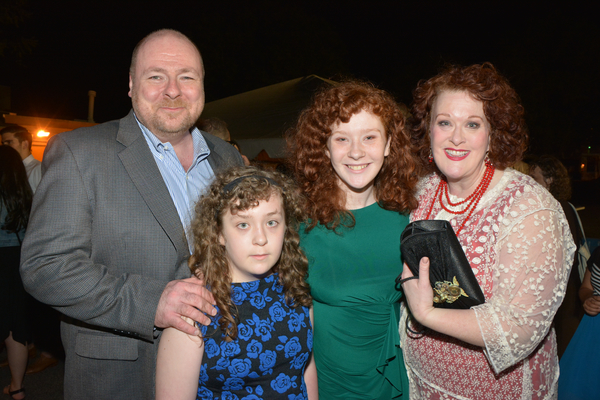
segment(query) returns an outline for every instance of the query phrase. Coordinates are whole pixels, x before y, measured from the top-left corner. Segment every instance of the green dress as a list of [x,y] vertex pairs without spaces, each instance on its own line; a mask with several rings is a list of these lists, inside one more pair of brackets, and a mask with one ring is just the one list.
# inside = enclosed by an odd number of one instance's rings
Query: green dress
[[400,252],[400,234],[408,223],[408,217],[396,212],[384,210],[377,203],[352,212],[357,222],[353,228],[339,228],[337,233],[319,224],[307,234],[301,228],[301,244],[309,259],[309,281],[313,298],[314,316],[314,352],[319,384],[319,395],[321,400],[336,399],[408,399],[408,382],[401,349],[399,345],[399,303],[403,292],[395,290],[395,279],[402,271]]

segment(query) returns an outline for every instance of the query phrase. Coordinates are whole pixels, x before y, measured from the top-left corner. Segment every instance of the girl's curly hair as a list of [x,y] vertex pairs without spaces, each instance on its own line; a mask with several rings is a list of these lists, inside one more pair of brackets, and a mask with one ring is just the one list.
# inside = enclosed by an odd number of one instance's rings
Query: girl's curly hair
[[[298,229],[300,222],[305,219],[305,199],[292,181],[278,172],[261,170],[255,167],[234,167],[218,175],[206,193],[198,202],[195,208],[196,214],[191,226],[194,237],[194,251],[188,262],[189,267],[194,275],[204,280],[211,290],[221,314],[219,325],[227,342],[237,338],[237,310],[231,298],[231,272],[226,253],[225,246],[221,245],[219,240],[222,230],[222,218],[227,211],[234,213],[257,207],[260,201],[268,201],[272,195],[281,197],[284,210],[286,228],[281,256],[277,264],[271,270],[279,273],[279,282],[282,286],[288,305],[295,307],[311,305],[310,287],[306,281],[308,266],[307,258],[300,247]],[[232,187],[225,186],[241,177],[245,177]]]
[[308,213],[311,223],[307,229],[312,229],[318,222],[334,230],[340,225],[353,225],[354,221],[352,214],[345,207],[346,201],[345,194],[338,184],[338,178],[327,155],[327,143],[335,124],[348,122],[352,116],[365,110],[379,117],[386,131],[386,139],[390,138],[390,154],[386,157],[382,167],[374,182],[374,192],[379,205],[385,209],[407,213],[418,206],[414,195],[417,182],[417,161],[413,155],[408,134],[405,129],[405,119],[401,109],[390,94],[366,82],[352,80],[321,89],[314,97],[312,102],[300,115],[296,126],[288,131],[286,135],[287,143],[288,163],[296,181],[309,200]]
[[426,81],[420,81],[413,94],[412,116],[411,121],[412,140],[421,164],[421,174],[425,175],[436,170],[435,163],[430,163],[428,159],[430,154],[430,126],[432,118],[431,111],[438,95],[444,91],[467,91],[474,99],[482,102],[484,113],[491,127],[490,134],[490,143],[488,156],[495,167],[503,169],[521,160],[528,143],[528,135],[524,118],[524,111],[517,94],[511,86],[506,78],[499,74],[491,62],[464,67],[452,65],[448,66],[438,75]]

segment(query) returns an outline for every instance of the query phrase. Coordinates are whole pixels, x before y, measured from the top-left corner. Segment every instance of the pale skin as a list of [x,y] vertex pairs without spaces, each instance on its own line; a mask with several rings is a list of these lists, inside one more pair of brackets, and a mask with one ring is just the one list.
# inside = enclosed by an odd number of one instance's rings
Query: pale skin
[[[184,170],[188,171],[193,161],[193,140],[189,129],[201,114],[204,104],[204,90],[203,85],[204,71],[201,57],[195,46],[185,38],[168,31],[162,31],[149,38],[139,50],[134,69],[129,78],[129,93],[137,118],[163,143],[170,142]],[[185,322],[182,318],[186,317],[205,325],[211,322],[205,314],[216,315],[213,296],[204,286],[203,282],[195,277],[186,279],[169,282],[163,291],[156,310],[154,325],[159,328],[172,327],[191,335],[198,335],[199,331],[196,327]]]
[[581,301],[583,305],[584,310],[587,314],[591,316],[597,316],[600,312],[600,296],[593,295],[593,288],[591,284],[591,273],[589,269],[586,269],[581,287],[579,291],[579,296]]
[[[280,257],[286,229],[282,200],[279,195],[272,195],[268,201],[261,200],[256,208],[231,214],[230,210],[224,214],[222,224],[223,230],[220,236],[220,242],[225,248],[231,276],[233,282],[247,282],[254,281],[270,274],[273,267]],[[160,341],[157,362],[156,385],[156,399],[195,399],[198,391],[198,382],[204,350],[204,341],[200,333],[196,335],[189,335],[177,329],[169,328],[164,331]],[[304,377],[309,399],[318,399],[317,373],[312,354],[305,368]],[[194,321],[182,316],[182,322],[194,327]],[[313,312],[310,308],[310,319],[313,326]]]
[[[489,148],[489,124],[483,111],[483,104],[479,101],[475,100],[466,92],[445,91],[439,94],[432,109],[430,135],[433,156],[437,166],[447,178],[449,193],[465,199],[476,189],[485,172],[484,158]],[[477,346],[484,347],[485,345],[475,314],[474,310],[441,309],[433,307],[433,293],[429,279],[429,260],[425,256],[419,263],[419,278],[405,282],[403,286],[408,305],[414,318],[423,326]],[[496,185],[503,175],[503,171],[496,169],[487,191]],[[402,275],[402,279],[414,276],[405,263]]]
[[338,123],[332,127],[332,133],[328,140],[326,152],[331,161],[332,166],[338,177],[337,184],[346,195],[346,202],[345,206],[347,210],[354,210],[363,208],[373,204],[377,201],[374,189],[374,182],[382,167],[384,161],[390,151],[390,142],[380,118],[368,111],[364,110],[353,115],[347,123]]

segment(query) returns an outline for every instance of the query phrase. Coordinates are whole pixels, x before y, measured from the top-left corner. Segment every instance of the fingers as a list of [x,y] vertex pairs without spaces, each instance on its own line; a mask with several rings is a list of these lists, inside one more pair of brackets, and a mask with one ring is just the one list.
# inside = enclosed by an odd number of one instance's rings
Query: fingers
[[210,292],[202,285],[202,281],[196,278],[187,278],[189,279],[169,282],[164,289],[158,304],[155,316],[155,326],[162,328],[173,327],[191,335],[195,335],[199,334],[198,329],[186,323],[181,317],[187,317],[204,325],[208,325],[211,321],[204,313],[212,316],[216,315],[216,310],[212,304],[214,304],[214,298]]
[[[203,298],[211,304],[215,304],[214,298],[212,294],[206,287],[204,281],[196,277],[192,277],[187,279],[182,280],[182,282],[186,282],[193,285],[190,290],[194,292]],[[210,314],[213,315],[215,314]]]
[[419,270],[419,283],[418,283],[420,288],[426,287],[427,288],[431,288],[430,284],[429,275],[430,262],[428,257],[424,257],[420,259]]

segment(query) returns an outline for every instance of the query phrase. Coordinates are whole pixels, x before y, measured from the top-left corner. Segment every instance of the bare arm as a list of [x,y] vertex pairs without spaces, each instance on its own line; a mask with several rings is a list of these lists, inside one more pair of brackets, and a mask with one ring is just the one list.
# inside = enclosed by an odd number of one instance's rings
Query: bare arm
[[[156,400],[172,400],[195,399],[198,391],[198,382],[204,349],[204,340],[199,336],[194,336],[188,335],[174,328],[168,328],[163,333],[160,342],[157,360],[156,383]],[[192,320],[181,318],[182,322],[188,325],[193,325]]]
[[[318,400],[318,386],[317,371],[316,366],[314,360],[314,354],[311,354],[304,372],[304,378],[306,385],[308,397],[309,400]],[[310,318],[311,324],[313,328],[313,337],[314,335],[314,324],[313,309],[311,306],[310,311]]]

